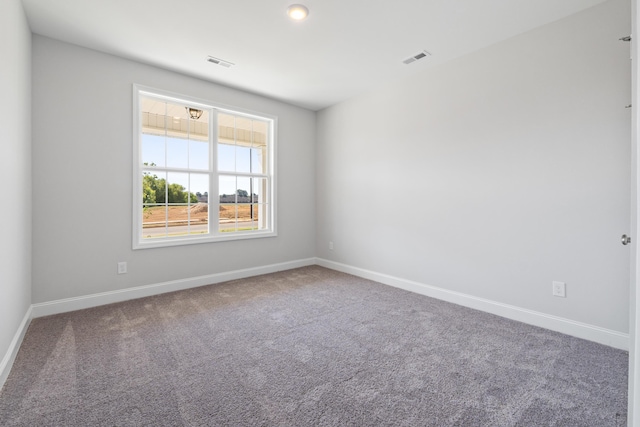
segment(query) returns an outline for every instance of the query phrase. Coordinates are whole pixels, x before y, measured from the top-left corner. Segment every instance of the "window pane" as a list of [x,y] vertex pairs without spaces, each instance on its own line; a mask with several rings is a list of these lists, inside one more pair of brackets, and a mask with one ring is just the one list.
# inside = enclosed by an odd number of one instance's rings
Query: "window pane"
[[167,175],[167,221],[168,235],[173,236],[187,233],[188,217],[188,207],[185,203],[187,199],[188,174],[182,173],[168,172]]
[[143,204],[142,221],[142,235],[143,239],[146,239],[158,237],[166,237],[166,227],[167,211],[165,205],[149,204]]
[[236,199],[236,176],[219,176],[219,187],[220,203],[235,203]]
[[236,129],[235,133],[236,137],[236,145],[241,146],[248,147],[252,147],[252,120],[245,117],[235,117],[235,125]]
[[231,232],[236,231],[237,209],[237,205],[233,204],[220,204],[219,213],[219,232]]
[[[196,108],[195,113],[197,117],[197,111],[201,111],[200,117],[196,119],[192,119],[189,114],[189,140],[195,140],[204,142],[208,142],[209,136],[209,112],[206,110],[197,110]],[[187,111],[188,106],[186,106],[184,111]]]
[[235,145],[235,117],[232,115],[222,113],[218,115],[218,142],[224,144],[228,144]]
[[260,222],[260,220],[262,216],[261,213],[260,205],[254,204],[253,206],[252,204],[251,225],[251,229],[254,230],[260,229],[261,220]]
[[266,154],[267,138],[269,126],[266,122],[254,120],[253,123],[253,137],[251,155],[251,172],[256,173],[264,173],[267,169],[267,158]]
[[251,170],[251,148],[242,146],[236,146],[236,165],[235,170],[236,172],[249,173]]
[[175,236],[187,234],[188,230],[189,210],[188,205],[184,204],[172,204],[167,207],[168,217],[167,225],[168,231],[168,236]]
[[233,145],[223,144],[218,144],[218,170],[221,171],[231,172],[235,172],[235,148]]
[[201,234],[209,232],[208,225],[208,203],[199,203],[190,206],[189,224],[190,226],[189,230],[190,234]]
[[[190,193],[194,194],[196,198],[196,202],[203,203],[208,203],[209,181],[209,174],[191,173],[189,177],[189,189]],[[193,196],[192,199],[193,202]]]
[[251,187],[252,179],[248,177],[237,177],[237,189],[236,193],[238,197],[237,198],[237,203],[250,203],[250,197],[252,186]]
[[[169,204],[180,203],[189,203],[190,199],[190,195],[188,190],[189,186],[189,173],[167,172],[168,182],[168,186],[167,195]],[[195,204],[197,201],[194,195],[191,198]]]
[[141,126],[143,134],[148,134],[164,136],[166,135],[166,117],[167,105],[165,101],[164,101],[142,96],[140,100],[141,109],[140,114]]
[[252,194],[253,196],[251,201],[254,203],[265,203],[267,196],[267,178],[252,178]]
[[194,169],[209,170],[209,146],[208,142],[204,142],[191,140],[189,143],[189,168]]
[[251,148],[251,173],[263,173],[266,169],[266,164],[264,163],[266,159],[264,147],[259,148]]
[[195,195],[196,203],[191,205],[190,210],[190,234],[200,234],[208,232],[208,212],[209,206],[208,202],[209,186],[209,178],[208,174],[202,174],[192,173],[189,178],[190,180],[189,185],[190,193]]
[[142,150],[141,155],[142,165],[165,167],[165,137],[156,135],[142,134]]
[[166,102],[166,116],[164,120],[166,128],[166,135],[173,138],[179,138],[184,139],[188,138],[188,129],[189,117],[184,104]]
[[251,214],[252,216],[251,204],[247,203],[240,204],[240,202],[237,207],[237,231],[246,231],[251,229],[251,219],[252,221]]
[[257,120],[253,120],[253,142],[252,147],[265,147],[268,141],[267,140],[269,125],[267,122]]
[[166,145],[167,143],[167,166],[172,167],[187,168],[188,166],[189,141],[187,139],[167,138]]
[[142,202],[146,204],[161,204],[165,203],[166,197],[166,172],[159,171],[142,170]]

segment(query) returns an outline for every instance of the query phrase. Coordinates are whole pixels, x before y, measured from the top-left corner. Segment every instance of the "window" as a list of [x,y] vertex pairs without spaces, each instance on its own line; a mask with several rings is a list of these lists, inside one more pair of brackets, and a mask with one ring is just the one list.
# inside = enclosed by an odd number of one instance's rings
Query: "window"
[[191,98],[179,96],[134,85],[134,216],[133,249],[273,236],[275,235],[274,176],[275,118],[215,105]]

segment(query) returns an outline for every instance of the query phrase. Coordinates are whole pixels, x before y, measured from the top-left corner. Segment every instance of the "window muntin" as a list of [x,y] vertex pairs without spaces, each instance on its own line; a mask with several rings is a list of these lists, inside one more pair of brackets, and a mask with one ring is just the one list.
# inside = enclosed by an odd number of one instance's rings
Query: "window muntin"
[[[268,236],[275,236],[273,192],[273,157],[275,128],[275,118],[267,117],[210,105],[188,98],[179,98],[155,91],[136,88],[134,92],[136,111],[136,123],[134,159],[134,174],[137,178],[134,187],[134,248],[154,247]],[[190,113],[189,108],[201,111],[199,118]]]

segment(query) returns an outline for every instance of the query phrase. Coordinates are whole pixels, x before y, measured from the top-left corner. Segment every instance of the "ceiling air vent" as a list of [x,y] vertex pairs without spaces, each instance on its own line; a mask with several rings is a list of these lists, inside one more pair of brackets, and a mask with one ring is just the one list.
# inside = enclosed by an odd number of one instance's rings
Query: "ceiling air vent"
[[425,50],[404,60],[403,61],[404,64],[409,64],[427,57],[432,55],[427,51]]
[[234,63],[210,56],[208,56],[207,59],[207,61],[223,67],[228,68],[235,64],[232,64]]

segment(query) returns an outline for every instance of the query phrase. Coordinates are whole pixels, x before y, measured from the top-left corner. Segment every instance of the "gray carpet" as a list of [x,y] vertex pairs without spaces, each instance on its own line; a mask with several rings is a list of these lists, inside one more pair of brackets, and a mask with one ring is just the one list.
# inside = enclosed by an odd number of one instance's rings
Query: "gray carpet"
[[320,267],[314,266],[33,320],[7,382],[0,393],[0,425],[7,426],[500,426],[626,426],[628,353],[622,351],[396,289]]

